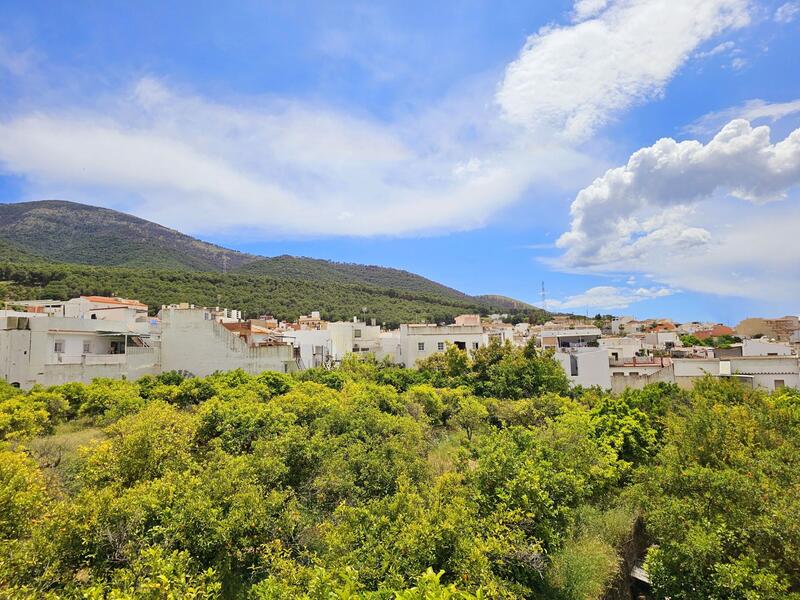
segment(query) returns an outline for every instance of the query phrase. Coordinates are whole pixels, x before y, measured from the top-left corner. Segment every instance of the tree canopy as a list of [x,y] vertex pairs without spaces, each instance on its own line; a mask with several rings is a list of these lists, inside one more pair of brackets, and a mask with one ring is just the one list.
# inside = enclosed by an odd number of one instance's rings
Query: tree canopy
[[527,348],[493,345],[470,356],[452,347],[406,371],[372,359],[350,357],[337,370],[311,370],[296,374],[227,372],[200,379],[169,373],[135,382],[103,380],[22,391],[0,383],[0,598],[371,598],[424,599],[531,598],[569,600],[623,597],[633,562],[643,558],[656,599],[748,599],[797,598],[799,587],[800,393],[785,389],[772,394],[746,389],[734,381],[703,380],[690,393],[663,383],[617,395],[598,390],[570,390],[553,357]]

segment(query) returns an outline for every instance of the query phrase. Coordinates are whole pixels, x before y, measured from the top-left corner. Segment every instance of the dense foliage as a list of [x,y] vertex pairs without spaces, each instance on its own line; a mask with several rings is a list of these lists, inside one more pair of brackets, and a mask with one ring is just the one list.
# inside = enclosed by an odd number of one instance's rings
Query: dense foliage
[[[385,267],[335,262],[304,257],[282,256],[267,258],[239,252],[211,244],[125,213],[66,201],[40,201],[0,205],[0,261],[11,265],[50,263],[31,277],[2,276],[7,280],[5,298],[13,291],[16,299],[27,299],[30,294],[50,292],[50,297],[62,299],[65,293],[114,292],[133,295],[153,306],[180,301],[217,306],[219,296],[226,298],[229,305],[256,315],[271,311],[278,317],[292,317],[324,306],[329,318],[350,318],[366,306],[370,317],[392,323],[425,319],[441,321],[463,312],[506,312],[507,308],[518,314],[544,316],[544,312],[512,299],[496,296],[474,297],[407,271]],[[275,288],[280,294],[274,302],[265,303],[263,294]],[[90,270],[75,265],[90,265],[107,268]],[[176,282],[175,293],[169,293],[169,283]],[[126,282],[130,276],[137,280],[133,286]],[[235,273],[223,278],[221,272]]]
[[[237,307],[250,317],[268,314],[285,319],[293,319],[317,309],[329,320],[348,320],[357,315],[393,326],[403,322],[451,322],[455,316],[467,312],[486,312],[493,309],[467,297],[454,299],[446,297],[372,286],[322,281],[279,279],[247,274],[124,268],[48,263],[23,263],[15,261],[0,264],[0,295],[4,299],[67,299],[84,294],[118,295],[138,299],[154,309],[165,304],[187,302],[202,306],[219,306]],[[543,311],[522,311],[522,315],[540,317]]]
[[700,339],[694,335],[688,334],[680,336],[681,343],[685,346],[707,346],[717,348],[727,348],[736,343],[741,343],[742,339],[736,336],[725,334],[725,335],[709,337],[704,339]]
[[0,204],[0,238],[27,252],[53,261],[108,266],[146,267],[173,270],[191,270],[222,271],[223,257],[229,267],[234,268],[255,257],[201,241],[176,231],[122,212],[65,201],[49,200],[6,204]]
[[796,519],[800,481],[800,394],[791,389],[770,395],[727,382],[704,381],[689,393],[664,383],[614,396],[599,390],[569,390],[564,374],[551,357],[527,348],[494,345],[470,356],[452,347],[409,371],[369,359],[347,358],[337,370],[312,369],[292,376],[268,372],[254,377],[238,370],[190,380],[172,372],[134,382],[105,380],[26,391],[0,386],[0,598],[378,598],[421,599],[534,598],[563,600],[625,597],[634,546],[651,544],[646,563],[657,599],[762,599],[796,597],[800,579],[800,528]]

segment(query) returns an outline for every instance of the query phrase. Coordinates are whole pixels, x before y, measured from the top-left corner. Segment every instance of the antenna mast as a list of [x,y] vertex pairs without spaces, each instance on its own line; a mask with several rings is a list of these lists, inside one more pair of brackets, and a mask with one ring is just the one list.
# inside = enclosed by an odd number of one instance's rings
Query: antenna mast
[[542,309],[547,312],[547,305],[546,296],[545,285],[544,281],[542,281],[541,286],[541,293]]
[[227,273],[227,269],[228,263],[229,258],[227,254],[223,254],[222,257],[222,273],[225,274]]

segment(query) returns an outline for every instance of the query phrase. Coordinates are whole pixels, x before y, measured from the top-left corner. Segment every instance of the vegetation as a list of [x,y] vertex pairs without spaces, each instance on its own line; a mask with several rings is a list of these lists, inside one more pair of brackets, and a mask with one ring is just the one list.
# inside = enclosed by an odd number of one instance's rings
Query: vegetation
[[717,348],[727,348],[736,343],[741,343],[742,339],[736,336],[728,335],[724,335],[702,339],[697,338],[695,335],[687,334],[679,336],[681,341],[684,346],[707,346]]
[[450,300],[469,301],[478,304],[494,305],[495,304],[470,297],[463,293],[407,271],[379,266],[344,263],[312,258],[284,255],[250,262],[239,268],[238,272],[253,275],[263,275],[279,279],[306,280],[331,283],[344,283],[373,286],[429,295],[445,297]]
[[326,598],[470,599],[485,598],[598,599],[623,585],[631,566],[631,545],[649,546],[646,561],[656,599],[766,599],[799,597],[800,394],[794,389],[768,394],[742,388],[735,382],[702,381],[691,393],[663,383],[615,396],[598,390],[568,390],[564,375],[551,357],[527,348],[494,345],[471,356],[454,348],[421,363],[419,369],[404,370],[370,359],[347,358],[337,370],[314,369],[294,375],[229,372],[191,380],[172,372],[134,382],[102,380],[23,392],[0,384],[0,598]]
[[151,222],[117,211],[70,202],[54,200],[6,204],[0,204],[0,238],[25,251],[52,261],[95,265],[221,271],[224,259],[232,269],[255,257],[207,243]]
[[[83,294],[117,295],[138,299],[150,306],[153,311],[164,304],[187,302],[203,306],[224,306],[240,308],[249,318],[268,313],[283,319],[294,319],[313,310],[320,310],[324,318],[331,320],[348,320],[357,315],[375,319],[379,323],[394,325],[404,322],[451,322],[456,315],[468,312],[486,312],[488,308],[467,297],[458,299],[372,286],[320,281],[277,279],[256,275],[89,266],[62,264],[20,263],[0,263],[0,294],[5,299],[67,299]],[[523,316],[539,318],[541,311],[523,312]]]
[[43,201],[0,205],[0,294],[3,299],[64,298],[89,293],[126,295],[142,300],[155,309],[163,304],[187,301],[195,304],[213,306],[221,304],[242,309],[251,317],[270,312],[280,318],[293,318],[319,308],[328,319],[349,319],[368,308],[366,316],[388,324],[417,321],[448,322],[462,312],[510,312],[515,320],[543,321],[548,313],[523,303],[499,296],[473,297],[420,276],[397,269],[287,256],[267,258],[237,252],[198,240],[168,228],[120,212],[63,201]]

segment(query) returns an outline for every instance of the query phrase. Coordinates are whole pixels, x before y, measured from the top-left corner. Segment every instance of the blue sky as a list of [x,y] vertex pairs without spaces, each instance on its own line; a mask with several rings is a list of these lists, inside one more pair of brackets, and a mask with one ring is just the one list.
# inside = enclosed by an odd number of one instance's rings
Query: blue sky
[[470,293],[500,293],[537,303],[544,280],[550,309],[734,322],[748,315],[798,314],[800,306],[800,2],[731,0],[578,0],[574,2],[248,2],[103,3],[7,2],[0,4],[0,202],[59,198],[120,209],[240,250],[271,255],[285,253],[405,268]]

